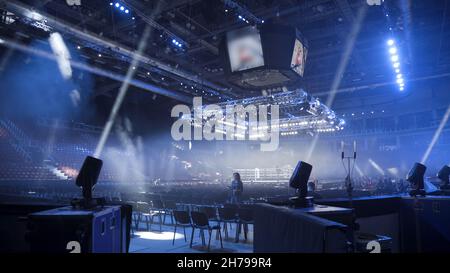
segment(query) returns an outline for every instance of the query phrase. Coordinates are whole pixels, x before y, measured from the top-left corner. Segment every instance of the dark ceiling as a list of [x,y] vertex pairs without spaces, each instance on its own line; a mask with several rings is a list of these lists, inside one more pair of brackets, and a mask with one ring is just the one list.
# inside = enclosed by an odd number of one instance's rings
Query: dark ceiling
[[[250,18],[261,18],[266,23],[288,24],[297,27],[310,44],[304,79],[292,85],[302,87],[310,93],[324,96],[331,89],[348,43],[353,26],[358,23],[358,13],[363,12],[361,27],[343,73],[337,77],[339,83],[336,88],[343,91],[360,90],[381,87],[395,88],[395,77],[387,53],[386,42],[388,38],[395,38],[399,45],[402,65],[407,82],[450,73],[450,38],[449,1],[439,0],[428,1],[414,0],[410,1],[404,0],[386,1],[380,6],[370,6],[363,0],[285,0],[281,1],[269,0],[169,0],[151,1],[126,0],[118,2],[129,8],[130,13],[126,14],[111,6],[109,1],[93,0],[81,0],[81,6],[70,6],[63,1],[21,1],[17,3],[33,7],[38,11],[53,17],[69,26],[88,31],[93,36],[111,41],[115,45],[132,50],[137,48],[145,27],[150,26],[152,31],[144,55],[152,60],[137,65],[135,78],[143,82],[187,95],[202,93],[217,101],[228,98],[245,97],[261,94],[261,90],[245,90],[227,81],[218,49],[221,39],[226,32],[248,24],[237,18],[243,11]],[[63,35],[80,47],[81,54],[93,66],[125,75],[130,65],[129,60],[121,57],[114,49],[83,41],[76,35],[59,30]],[[0,27],[0,34],[24,41],[43,36],[36,29],[20,22],[21,14],[7,15],[6,10],[10,10],[5,3],[10,1],[0,1],[4,10]],[[100,76],[97,80],[97,94],[102,95],[116,92],[120,84]],[[185,44],[180,49],[171,42],[174,37]],[[9,15],[17,19],[15,23],[6,24]],[[162,67],[154,62],[166,65]]]

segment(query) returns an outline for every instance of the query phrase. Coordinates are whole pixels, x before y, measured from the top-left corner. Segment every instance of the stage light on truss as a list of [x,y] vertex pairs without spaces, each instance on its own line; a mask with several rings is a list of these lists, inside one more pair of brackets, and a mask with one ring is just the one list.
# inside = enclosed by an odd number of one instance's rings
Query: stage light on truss
[[398,55],[394,55],[391,57],[391,61],[393,62],[397,62],[399,60],[399,56]]
[[402,91],[404,91],[404,87],[402,85],[399,90]]
[[388,45],[390,46],[394,45],[395,41],[393,39],[389,39],[387,42]]
[[114,3],[110,2],[110,6],[113,6],[113,4]]
[[397,81],[398,84],[403,84],[404,82],[405,81],[401,78],[397,79]]
[[400,69],[396,69],[395,71],[396,73],[400,73]]
[[119,8],[120,6],[120,4],[116,2],[115,5],[115,7]]
[[398,62],[397,62],[393,64],[393,67],[396,68],[400,67],[400,63]]
[[398,79],[402,78],[403,77],[402,74],[397,74],[396,77]]
[[390,48],[389,49],[389,53],[393,55],[397,53],[397,48],[396,47],[392,47]]
[[127,10],[126,8],[125,13],[128,14],[129,12],[128,8]]
[[124,9],[124,6],[121,6],[120,9],[122,11],[124,11],[125,7]]

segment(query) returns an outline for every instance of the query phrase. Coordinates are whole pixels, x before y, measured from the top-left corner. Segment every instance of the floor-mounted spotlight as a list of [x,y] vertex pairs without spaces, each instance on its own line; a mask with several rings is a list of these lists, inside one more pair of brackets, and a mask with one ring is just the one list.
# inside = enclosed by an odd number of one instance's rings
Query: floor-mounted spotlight
[[104,198],[93,198],[92,191],[97,182],[101,170],[103,165],[103,161],[99,159],[89,156],[87,156],[84,161],[82,166],[76,179],[76,185],[82,188],[82,199],[74,199],[70,202],[72,206],[80,209],[90,209],[94,208],[98,206],[102,206],[106,203]]
[[426,166],[422,164],[418,163],[415,163],[411,170],[409,172],[407,176],[407,182],[408,180],[411,184],[412,191],[411,189],[410,194],[412,196],[422,195],[420,196],[425,196],[426,194],[424,187],[424,175],[426,170]]
[[438,172],[437,176],[442,182],[441,186],[440,187],[441,190],[450,190],[450,167],[446,165],[441,168],[442,169]]
[[294,207],[309,207],[313,206],[313,197],[307,196],[308,192],[308,182],[312,169],[312,165],[302,161],[299,161],[290,179],[289,183],[290,187],[295,188],[296,190],[296,196],[291,198],[290,199]]

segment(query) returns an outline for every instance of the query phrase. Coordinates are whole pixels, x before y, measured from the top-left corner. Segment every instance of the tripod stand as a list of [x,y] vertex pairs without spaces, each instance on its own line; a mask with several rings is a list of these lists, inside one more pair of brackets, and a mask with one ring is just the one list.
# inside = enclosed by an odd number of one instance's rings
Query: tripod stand
[[353,232],[359,229],[359,225],[356,222],[356,216],[353,204],[353,187],[352,176],[353,170],[355,166],[356,160],[356,140],[353,144],[353,152],[352,156],[346,156],[344,150],[344,142],[341,143],[341,158],[344,169],[346,173],[345,184],[348,197],[349,201],[349,208],[352,209],[352,222],[350,227],[351,231],[350,239],[351,241],[351,247],[354,252],[354,237]]
[[[344,147],[344,143],[342,142],[341,146],[342,148],[341,157],[344,169],[346,173],[345,183],[346,187],[347,194],[349,198],[350,202],[351,208],[353,208],[352,201],[353,187],[352,178],[353,171],[356,161],[356,142],[354,142],[353,149],[353,155],[351,156],[345,156]],[[346,167],[345,161],[346,161],[347,165]]]

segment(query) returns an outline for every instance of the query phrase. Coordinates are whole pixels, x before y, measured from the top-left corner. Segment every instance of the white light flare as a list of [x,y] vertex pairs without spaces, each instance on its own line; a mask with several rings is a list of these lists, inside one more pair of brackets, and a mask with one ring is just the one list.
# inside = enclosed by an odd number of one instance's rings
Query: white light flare
[[355,168],[360,177],[364,177],[364,175],[362,171],[357,164],[355,164]]
[[374,161],[370,158],[368,160],[369,162],[375,169],[376,170],[382,175],[385,175],[385,173],[383,169]]
[[62,37],[58,32],[53,32],[55,33],[50,34],[49,41],[50,46],[56,58],[59,70],[61,74],[64,79],[70,79],[72,76],[72,71],[70,62],[71,56],[69,51]]
[[105,144],[110,133],[112,127],[114,123],[118,112],[127,92],[131,81],[136,71],[133,67],[137,66],[138,62],[138,58],[144,51],[146,47],[149,36],[151,31],[148,25],[145,29],[139,44],[138,49],[133,56],[132,62],[128,70],[125,78],[121,86],[118,94],[112,109],[109,117],[102,132],[99,142],[97,145],[94,155],[95,158],[100,158],[102,152]]
[[[357,14],[356,18],[353,22],[352,28],[347,38],[346,42],[345,49],[341,57],[340,62],[333,80],[331,88],[326,101],[326,105],[331,109],[333,103],[345,71],[353,50],[367,12],[367,5],[362,5]],[[319,138],[319,134],[316,134],[310,147],[308,151],[307,158],[306,160],[309,161],[313,154],[318,140]]]
[[[174,236],[174,233],[172,232],[165,231],[163,232],[136,232],[135,234],[138,236],[143,239],[152,240],[173,240]],[[183,234],[177,233],[175,233],[175,240],[180,239],[184,237]]]
[[443,118],[440,123],[440,124],[435,133],[425,153],[424,154],[420,163],[425,165],[426,161],[427,161],[432,150],[440,136],[442,132],[442,131],[446,124],[449,118],[450,114],[450,106],[449,106]]

